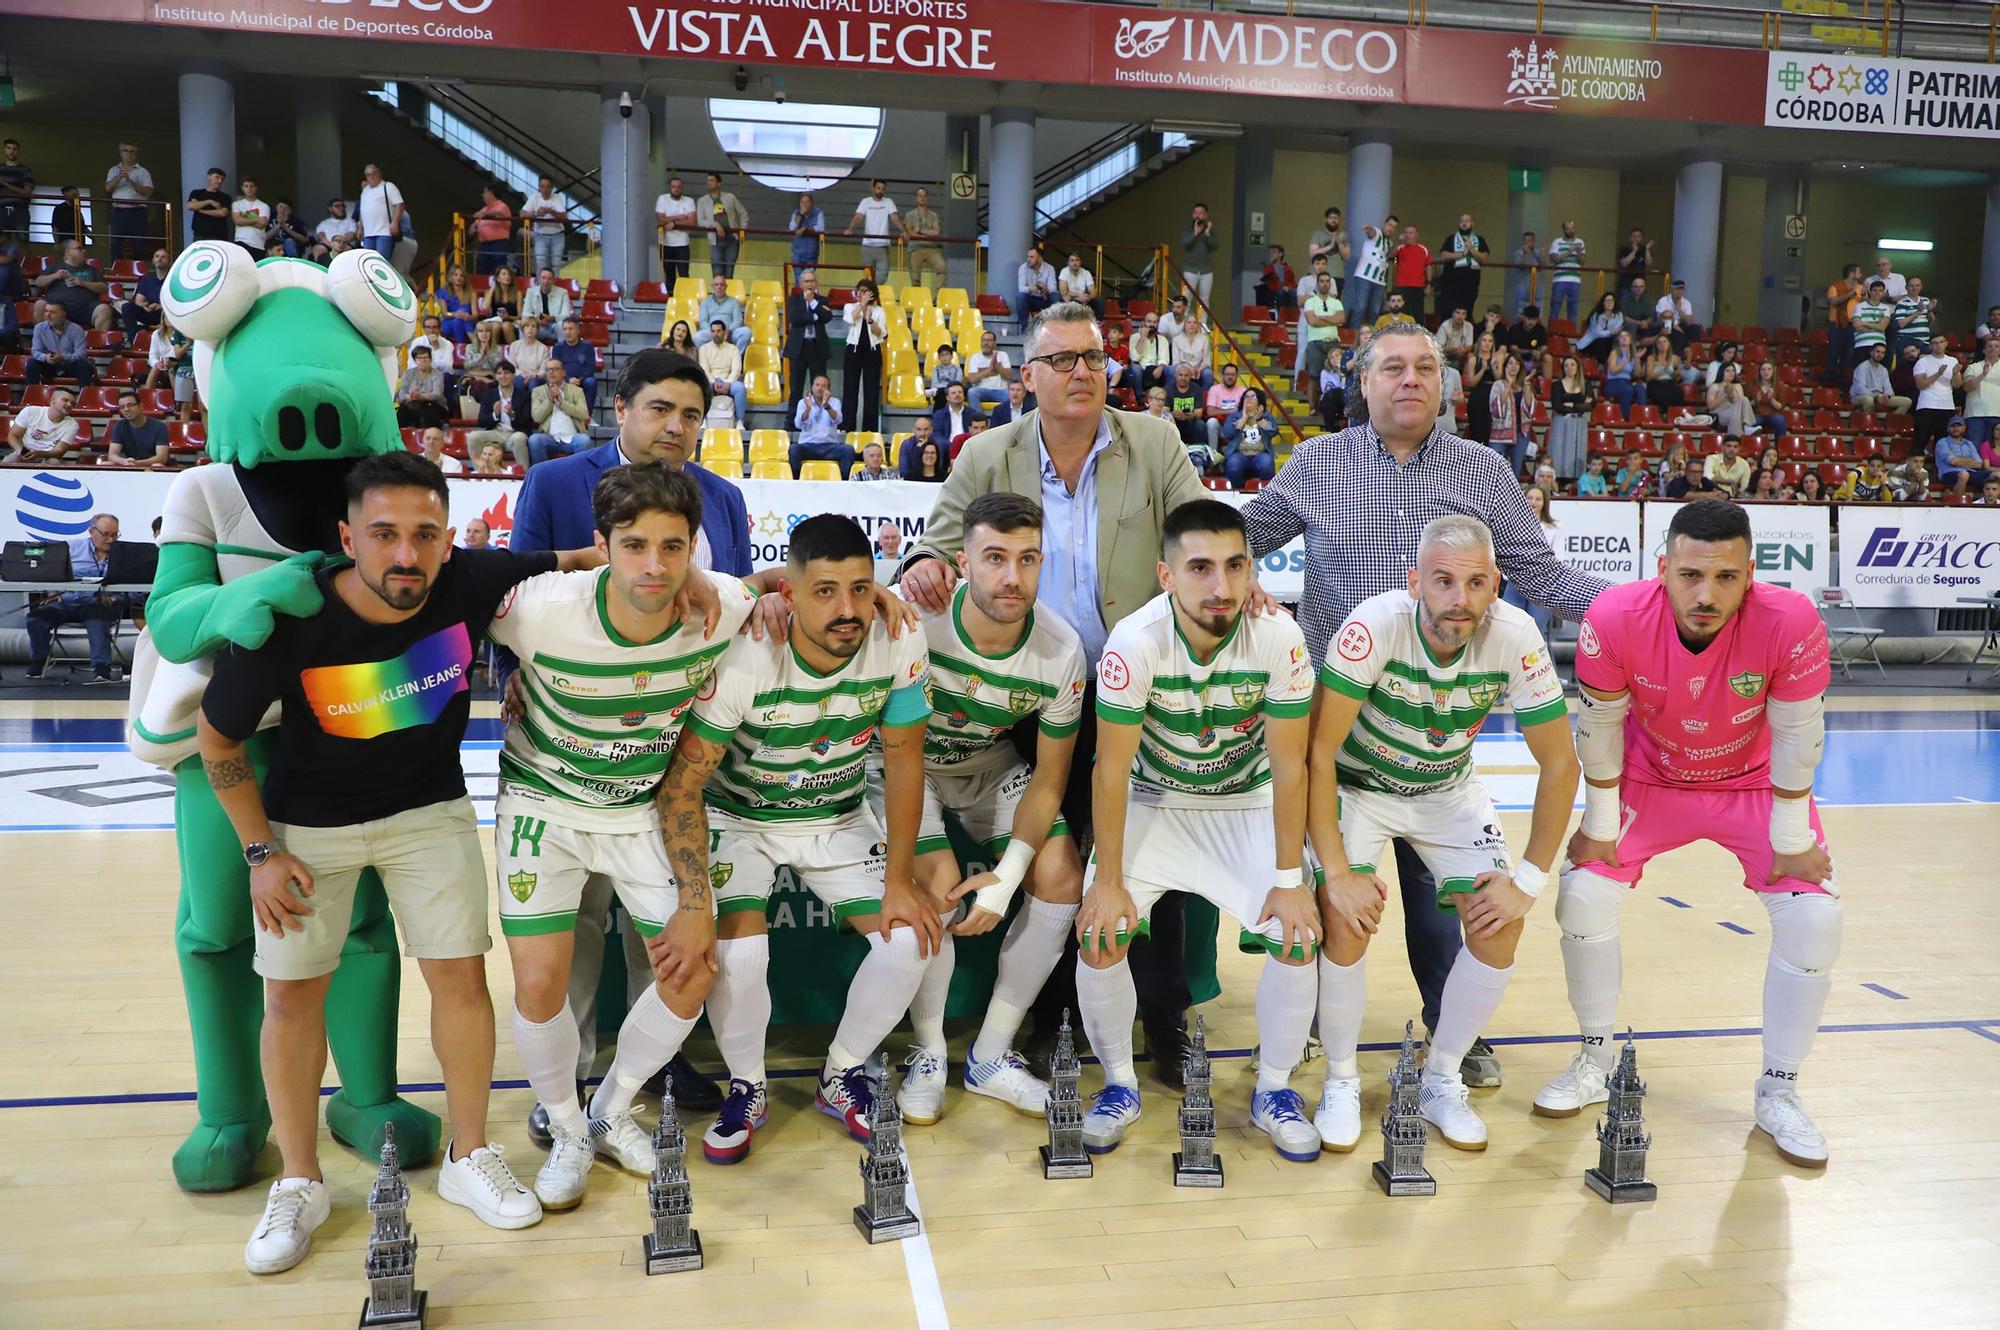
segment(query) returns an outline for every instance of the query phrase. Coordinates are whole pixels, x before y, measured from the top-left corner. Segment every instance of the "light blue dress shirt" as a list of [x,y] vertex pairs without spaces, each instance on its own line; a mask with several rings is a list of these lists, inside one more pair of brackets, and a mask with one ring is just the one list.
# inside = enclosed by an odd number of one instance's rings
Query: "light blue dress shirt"
[[1097,569],[1099,514],[1095,469],[1098,458],[1112,440],[1109,416],[1103,416],[1073,493],[1069,489],[1048,455],[1037,420],[1037,444],[1042,484],[1044,565],[1037,599],[1077,631],[1093,672],[1105,647],[1108,631],[1103,621]]

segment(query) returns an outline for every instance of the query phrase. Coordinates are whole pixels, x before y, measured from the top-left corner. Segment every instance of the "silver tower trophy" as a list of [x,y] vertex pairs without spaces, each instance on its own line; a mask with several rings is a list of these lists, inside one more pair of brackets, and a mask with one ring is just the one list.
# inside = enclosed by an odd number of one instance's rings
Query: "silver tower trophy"
[[1075,1052],[1069,1010],[1065,1007],[1050,1068],[1050,1090],[1045,1110],[1050,1143],[1040,1148],[1045,1179],[1090,1178],[1093,1174],[1093,1164],[1082,1144],[1082,1108],[1078,1086],[1080,1063]]
[[1179,1115],[1180,1149],[1173,1154],[1174,1185],[1184,1187],[1221,1188],[1224,1184],[1223,1166],[1215,1151],[1216,1117],[1211,1093],[1212,1071],[1205,1045],[1205,1030],[1202,1018],[1197,1016],[1192,1036],[1187,1046],[1184,1065],[1185,1092]]
[[908,1168],[901,1135],[902,1121],[895,1100],[895,1077],[893,1070],[887,1071],[878,1089],[871,1114],[869,1147],[859,1164],[864,1187],[864,1203],[854,1208],[854,1222],[871,1244],[899,1240],[921,1233],[921,1220],[909,1209],[907,1196]]
[[1646,1155],[1651,1139],[1645,1128],[1642,1103],[1647,1089],[1638,1076],[1634,1043],[1630,1030],[1616,1066],[1607,1082],[1609,1099],[1597,1132],[1600,1149],[1599,1165],[1585,1171],[1585,1180],[1592,1190],[1612,1204],[1654,1200],[1658,1187],[1645,1176]]
[[1405,1036],[1395,1065],[1388,1077],[1391,1098],[1381,1121],[1384,1157],[1373,1165],[1372,1173],[1378,1185],[1388,1196],[1435,1196],[1436,1180],[1422,1165],[1427,1139],[1427,1129],[1418,1109],[1419,1075],[1416,1065],[1412,1023],[1406,1022]]
[[701,1269],[705,1261],[699,1233],[692,1228],[691,1186],[685,1168],[686,1138],[676,1116],[670,1077],[662,1088],[659,1120],[651,1139],[656,1161],[646,1189],[653,1230],[642,1239],[646,1273],[653,1275]]
[[401,1173],[393,1126],[385,1125],[379,1172],[367,1201],[372,1220],[364,1267],[370,1290],[357,1324],[361,1329],[393,1327],[399,1330],[423,1330],[428,1294],[415,1288],[414,1273],[417,1243],[407,1221],[409,1190]]

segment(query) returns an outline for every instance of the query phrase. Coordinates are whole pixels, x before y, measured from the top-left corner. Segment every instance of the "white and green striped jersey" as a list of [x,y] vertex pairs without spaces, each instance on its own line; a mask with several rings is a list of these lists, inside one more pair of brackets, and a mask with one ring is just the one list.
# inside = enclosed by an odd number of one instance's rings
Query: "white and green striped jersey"
[[1861,320],[1889,319],[1893,312],[1893,306],[1887,301],[1877,301],[1863,300],[1854,307],[1851,317],[1854,330],[1854,345],[1856,350],[1864,350],[1875,345],[1886,344],[1886,332],[1880,329],[1865,328],[1859,325]]
[[1580,264],[1585,245],[1581,238],[1573,239],[1559,236],[1547,246],[1547,255],[1554,263],[1553,281],[1559,282],[1570,281],[1581,282]]
[[1309,712],[1314,677],[1301,630],[1290,616],[1243,614],[1206,663],[1198,662],[1180,630],[1170,595],[1164,593],[1119,622],[1111,631],[1098,670],[1097,716],[1104,722],[1143,726],[1131,773],[1133,801],[1151,806],[1202,809],[1270,806],[1272,777],[1264,735],[1264,718],[1305,717]]
[[1354,250],[1354,260],[1349,269],[1349,276],[1381,285],[1387,285],[1389,258],[1386,236],[1379,232],[1372,238],[1363,236]]
[[721,603],[721,617],[712,635],[704,638],[701,624],[677,624],[650,642],[632,642],[613,628],[607,608],[608,569],[581,572],[552,572],[531,578],[512,589],[490,622],[489,636],[519,656],[525,708],[522,719],[508,726],[500,759],[501,793],[533,805],[545,820],[578,830],[628,832],[657,825],[653,796],[676,745],[685,713],[754,607],[757,598],[735,577],[705,572]]
[[[705,803],[715,811],[752,821],[791,826],[835,819],[857,808],[865,797],[865,766],[878,725],[916,724],[924,719],[922,689],[928,670],[926,638],[915,630],[893,639],[878,618],[871,626],[860,650],[833,673],[821,675],[801,660],[791,642],[738,639],[723,656],[713,677],[696,699],[687,720],[689,730],[727,749],[705,788]],[[913,714],[900,714],[890,707],[892,694],[915,699]]]
[[924,690],[933,710],[924,743],[927,769],[972,774],[1020,762],[1007,732],[1029,715],[1039,715],[1039,732],[1055,739],[1074,735],[1079,729],[1085,683],[1085,662],[1080,639],[1071,627],[1053,614],[1029,612],[1022,640],[1004,656],[984,656],[964,632],[961,615],[969,584],[960,582],[948,613],[927,616],[922,622],[929,646],[929,676]]
[[1411,796],[1454,788],[1470,778],[1474,739],[1495,703],[1504,693],[1521,727],[1561,718],[1567,713],[1562,688],[1545,641],[1528,613],[1497,599],[1466,645],[1450,663],[1438,661],[1420,634],[1417,597],[1405,590],[1382,593],[1361,602],[1338,630],[1326,654],[1320,682],[1363,703],[1357,721],[1335,759],[1340,783],[1394,795]]

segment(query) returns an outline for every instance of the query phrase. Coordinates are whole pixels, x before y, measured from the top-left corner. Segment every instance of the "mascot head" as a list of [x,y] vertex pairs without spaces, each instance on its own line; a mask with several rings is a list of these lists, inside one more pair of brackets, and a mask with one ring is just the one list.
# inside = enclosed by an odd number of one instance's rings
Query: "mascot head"
[[347,251],[326,267],[282,256],[258,261],[236,245],[210,240],[191,244],[175,261],[162,289],[161,304],[173,326],[194,342],[193,367],[201,399],[208,405],[207,451],[215,461],[253,467],[263,463],[329,459],[398,451],[403,447],[394,410],[398,349],[416,330],[419,298],[398,272],[372,250]]

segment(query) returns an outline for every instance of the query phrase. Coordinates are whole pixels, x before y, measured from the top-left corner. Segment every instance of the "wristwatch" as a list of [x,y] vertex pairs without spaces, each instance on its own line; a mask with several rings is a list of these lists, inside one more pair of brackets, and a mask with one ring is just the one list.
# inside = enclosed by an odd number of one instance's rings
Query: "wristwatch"
[[253,868],[261,865],[279,850],[278,846],[271,842],[252,842],[244,847],[243,856],[247,865]]

